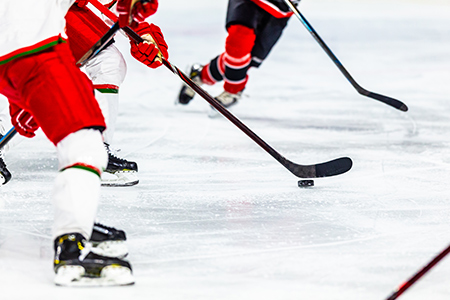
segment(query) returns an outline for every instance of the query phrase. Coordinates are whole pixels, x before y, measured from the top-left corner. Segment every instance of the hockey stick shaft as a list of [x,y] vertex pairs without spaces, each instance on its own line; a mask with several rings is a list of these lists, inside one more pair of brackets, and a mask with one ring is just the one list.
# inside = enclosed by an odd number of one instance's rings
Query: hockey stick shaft
[[[320,164],[310,165],[306,166],[297,164],[290,161],[284,157],[251,130],[203,89],[195,83],[178,68],[162,57],[162,63],[173,73],[178,76],[184,83],[190,87],[226,118],[230,121],[242,131],[293,174],[298,177],[303,178],[312,178],[338,175],[346,172],[351,169],[352,165],[351,159],[346,157],[341,158]],[[92,4],[113,21],[115,21],[117,17],[110,11],[96,0],[88,0]],[[129,27],[124,27],[123,29],[128,36],[136,42],[139,43],[143,42],[143,39]]]
[[103,50],[113,38],[116,33],[120,28],[118,22],[116,21],[112,26],[88,51],[85,55],[79,59],[77,63],[76,63],[78,67],[82,67],[84,65],[91,59],[96,56],[99,52]]
[[284,1],[317,42],[335,64],[341,72],[355,89],[362,95],[366,96],[384,103],[402,111],[407,111],[408,107],[402,102],[396,99],[386,96],[371,92],[365,89],[358,84],[335,55],[318,34],[307,20],[301,13],[295,5],[289,0],[284,0]]
[[450,246],[449,246],[445,249],[431,261],[424,267],[407,281],[400,286],[393,294],[389,296],[386,300],[395,300],[409,288],[418,280],[423,276],[440,261],[449,253],[450,253]]
[[13,126],[0,140],[0,150],[3,149],[4,146],[14,137],[17,132]]

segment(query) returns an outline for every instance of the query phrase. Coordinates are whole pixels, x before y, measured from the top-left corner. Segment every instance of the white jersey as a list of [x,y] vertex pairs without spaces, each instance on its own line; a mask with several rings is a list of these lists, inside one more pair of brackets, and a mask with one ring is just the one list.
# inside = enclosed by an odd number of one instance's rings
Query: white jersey
[[75,0],[0,0],[0,64],[4,63],[16,57],[29,53],[36,52],[52,43],[55,43],[60,37],[67,38],[65,34],[65,16],[68,10]]

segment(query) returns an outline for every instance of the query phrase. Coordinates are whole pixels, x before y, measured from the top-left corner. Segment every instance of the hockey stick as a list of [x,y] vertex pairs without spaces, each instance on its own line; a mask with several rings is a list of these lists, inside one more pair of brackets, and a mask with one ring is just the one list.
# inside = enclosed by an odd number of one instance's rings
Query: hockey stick
[[375,99],[402,111],[408,111],[408,107],[402,102],[396,99],[375,93],[369,91],[360,86],[353,78],[334,54],[321,38],[311,25],[306,19],[300,12],[296,6],[289,0],[283,0],[288,6],[310,33],[335,64],[338,68],[351,84],[355,88],[359,94]]
[[14,137],[17,132],[13,126],[0,140],[0,150]]
[[118,22],[115,22],[111,28],[87,51],[84,56],[80,58],[77,63],[76,63],[78,67],[81,67],[94,57],[102,50],[106,47],[106,46],[112,39],[116,33],[120,28]]
[[[340,158],[327,162],[311,165],[300,165],[290,161],[284,157],[269,145],[251,130],[217,101],[203,89],[195,83],[178,68],[170,63],[163,57],[161,57],[163,64],[173,73],[179,76],[179,78],[196,92],[225,117],[235,125],[261,147],[293,174],[298,177],[303,178],[312,178],[325,177],[337,175],[344,173],[350,170],[352,166],[352,160],[347,157]],[[110,11],[96,0],[88,0],[104,14],[113,21],[117,21],[117,17]],[[122,28],[131,39],[138,43],[143,42],[143,39],[129,27]]]
[[400,286],[393,294],[389,296],[386,300],[392,300],[396,299],[402,294],[418,280],[424,275],[432,268],[449,253],[450,253],[450,246],[449,246],[438,255],[429,263],[407,281]]

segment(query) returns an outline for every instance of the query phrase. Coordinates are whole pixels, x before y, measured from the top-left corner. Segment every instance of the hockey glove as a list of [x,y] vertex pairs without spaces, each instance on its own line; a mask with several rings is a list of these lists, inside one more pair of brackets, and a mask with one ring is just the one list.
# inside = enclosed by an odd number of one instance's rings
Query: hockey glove
[[131,53],[134,58],[151,68],[156,68],[162,65],[161,55],[167,60],[169,56],[168,51],[168,46],[164,39],[164,37],[159,27],[153,24],[149,24],[145,22],[139,24],[134,21],[131,27],[144,39],[144,42],[137,44],[133,41],[131,41]]
[[10,112],[12,123],[18,133],[26,137],[31,138],[35,136],[35,132],[39,127],[30,113],[23,109],[15,105],[10,104]]
[[77,0],[75,1],[75,5],[76,5],[81,8],[85,7],[88,3],[90,1],[86,0]]
[[119,0],[117,3],[117,9],[119,16],[119,25],[121,28],[127,26],[131,24],[133,20],[140,22],[144,21],[146,18],[152,15],[157,11],[158,5],[158,0]]

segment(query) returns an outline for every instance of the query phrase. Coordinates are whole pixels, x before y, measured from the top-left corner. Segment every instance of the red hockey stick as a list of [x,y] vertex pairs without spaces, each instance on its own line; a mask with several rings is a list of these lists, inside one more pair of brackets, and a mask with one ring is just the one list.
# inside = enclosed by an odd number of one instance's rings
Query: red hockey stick
[[438,255],[429,263],[407,281],[400,286],[393,294],[389,296],[386,300],[395,300],[424,275],[432,268],[449,253],[450,253],[450,246],[447,247],[447,248]]

